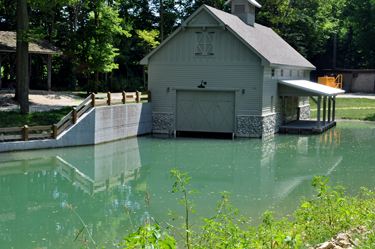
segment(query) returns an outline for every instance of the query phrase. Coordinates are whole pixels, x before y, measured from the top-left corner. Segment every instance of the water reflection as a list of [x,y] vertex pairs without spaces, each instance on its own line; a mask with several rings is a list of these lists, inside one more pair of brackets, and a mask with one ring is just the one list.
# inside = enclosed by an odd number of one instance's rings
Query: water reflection
[[[150,214],[162,223],[171,221],[165,214],[169,209],[179,212],[184,208],[177,204],[181,195],[177,193],[171,194],[173,179],[169,178],[170,169],[175,168],[192,176],[190,189],[201,191],[192,199],[198,206],[194,219],[200,216],[210,217],[221,197],[220,191],[231,191],[233,203],[244,215],[254,218],[253,225],[259,222],[257,218],[266,210],[276,209],[278,217],[293,213],[301,195],[311,197],[314,192],[310,186],[311,180],[315,174],[330,175],[332,183],[358,188],[362,186],[371,187],[375,179],[374,170],[373,140],[375,135],[375,125],[359,123],[339,123],[338,127],[319,136],[277,135],[264,140],[251,139],[223,140],[183,138],[171,139],[167,137],[141,137],[95,146],[0,154],[0,236],[2,248],[57,248],[81,248],[80,244],[72,244],[75,234],[74,229],[81,229],[82,225],[77,217],[66,209],[65,204],[71,204],[82,217],[90,229],[97,244],[110,248],[121,241],[124,235],[135,227],[141,225]],[[152,203],[150,209],[145,206],[144,198],[146,190],[150,194]],[[132,223],[122,206],[130,207]]]

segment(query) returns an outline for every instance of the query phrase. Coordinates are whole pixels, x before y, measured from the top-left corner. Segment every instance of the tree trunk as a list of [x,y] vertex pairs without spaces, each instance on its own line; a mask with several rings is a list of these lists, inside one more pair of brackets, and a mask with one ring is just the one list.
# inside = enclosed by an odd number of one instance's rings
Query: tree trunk
[[164,36],[164,27],[163,29],[164,24],[163,13],[164,12],[163,5],[163,0],[160,0],[160,30],[161,38],[161,42],[163,42]]
[[28,30],[28,19],[27,4],[27,0],[17,0],[17,61],[16,76],[17,86],[19,94],[19,100],[21,112],[23,114],[27,114],[29,111],[29,101],[28,96],[29,92],[28,71],[28,36],[27,38]]

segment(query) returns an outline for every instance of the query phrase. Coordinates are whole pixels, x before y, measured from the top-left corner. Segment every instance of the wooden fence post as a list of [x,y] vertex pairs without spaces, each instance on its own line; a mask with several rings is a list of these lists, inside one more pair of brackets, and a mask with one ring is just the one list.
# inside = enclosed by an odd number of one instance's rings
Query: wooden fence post
[[92,107],[95,107],[95,95],[93,92],[91,95],[91,103]]
[[107,100],[108,98],[107,103],[109,105],[111,105],[111,93],[109,92],[107,92]]
[[53,132],[53,139],[56,139],[57,137],[57,126],[55,123],[52,128]]
[[123,99],[122,100],[123,104],[126,104],[126,92],[124,91],[123,90],[122,95]]
[[140,101],[140,95],[139,91],[136,91],[136,102],[139,103]]
[[25,124],[23,128],[24,132],[24,141],[27,141],[28,139],[28,132],[29,134],[28,130],[28,126],[26,125]]
[[148,94],[148,102],[151,102],[151,91],[149,89]]
[[77,110],[74,106],[73,108],[73,123],[75,124],[77,121]]

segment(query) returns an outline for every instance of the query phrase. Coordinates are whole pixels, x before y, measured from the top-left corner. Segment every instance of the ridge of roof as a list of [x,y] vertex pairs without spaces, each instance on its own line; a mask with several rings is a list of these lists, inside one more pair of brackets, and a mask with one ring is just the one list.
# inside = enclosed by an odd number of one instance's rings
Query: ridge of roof
[[282,65],[311,68],[315,70],[315,66],[313,65],[297,51],[284,40],[270,28],[256,23],[252,26],[248,25],[242,21],[239,17],[206,5],[204,6],[224,23],[228,27],[232,29],[238,36],[242,38],[244,42],[248,44],[266,59],[271,64],[278,65]]

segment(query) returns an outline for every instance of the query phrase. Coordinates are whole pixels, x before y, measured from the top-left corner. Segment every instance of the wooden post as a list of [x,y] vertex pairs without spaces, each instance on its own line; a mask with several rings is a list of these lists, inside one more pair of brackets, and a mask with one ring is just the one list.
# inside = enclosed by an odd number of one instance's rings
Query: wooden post
[[52,65],[52,56],[53,55],[49,54],[47,56],[47,87],[48,91],[51,91],[51,81]]
[[332,103],[333,101],[332,105],[333,103],[332,112],[332,121],[335,121],[335,102],[336,96],[333,96]]
[[328,123],[330,123],[331,119],[331,96],[329,96],[328,99]]
[[151,92],[152,91],[148,90],[148,102],[151,102]]
[[95,95],[93,92],[91,95],[91,103],[92,107],[95,107]]
[[52,128],[53,132],[53,139],[56,139],[57,137],[57,126],[55,123]]
[[321,104],[321,97],[319,94],[318,98],[317,113],[317,128],[320,128],[320,116],[321,112],[320,114],[321,110],[320,112]]
[[140,95],[139,91],[136,91],[136,102],[139,103],[140,101]]
[[107,92],[107,100],[108,98],[107,103],[109,105],[111,105],[111,93],[109,92]]
[[73,108],[73,123],[75,124],[77,121],[77,110],[74,106]]
[[23,133],[24,137],[24,141],[27,141],[28,139],[28,126],[26,125],[25,124],[23,128],[24,134]]
[[124,90],[122,93],[122,100],[123,104],[126,104],[126,93]]
[[326,125],[326,102],[327,98],[325,95],[323,98],[323,125]]

